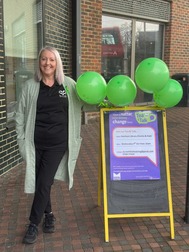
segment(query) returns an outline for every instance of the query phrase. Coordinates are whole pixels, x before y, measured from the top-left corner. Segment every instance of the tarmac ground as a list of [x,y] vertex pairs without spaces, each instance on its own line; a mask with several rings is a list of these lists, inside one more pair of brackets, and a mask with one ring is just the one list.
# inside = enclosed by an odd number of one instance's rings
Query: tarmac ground
[[59,181],[55,181],[52,190],[53,211],[56,218],[56,232],[52,234],[44,234],[40,224],[38,239],[36,243],[32,245],[26,245],[22,244],[22,239],[25,232],[33,196],[24,193],[24,181],[25,167],[23,163],[8,172],[0,177],[0,252],[59,252],[63,251],[68,252],[111,252],[115,251],[130,252],[137,252],[141,251],[146,252],[168,252],[172,251],[176,252],[189,251],[189,224],[184,222],[183,217],[187,214],[185,209],[186,201],[188,146],[189,118],[189,107],[175,107],[166,110],[170,170],[171,174],[171,182],[173,205],[175,239],[170,239],[170,226],[168,217],[150,217],[128,218],[118,218],[109,220],[109,242],[105,242],[104,229],[103,204],[98,207],[98,171],[99,149],[99,124],[98,120],[82,126],[82,133],[83,141],[74,177],[74,186],[69,192],[67,184]]

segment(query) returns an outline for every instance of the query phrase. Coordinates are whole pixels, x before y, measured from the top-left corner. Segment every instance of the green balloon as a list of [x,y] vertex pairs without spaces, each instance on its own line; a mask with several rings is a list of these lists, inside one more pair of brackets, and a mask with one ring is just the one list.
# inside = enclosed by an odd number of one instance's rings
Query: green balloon
[[130,104],[133,103],[137,93],[136,86],[132,79],[125,75],[117,75],[110,79],[107,86],[107,97],[108,99],[113,105],[118,106],[125,106]]
[[144,92],[151,93],[159,91],[163,88],[169,79],[169,70],[166,64],[161,60],[157,58],[148,58],[144,60],[138,65],[138,66],[135,71],[135,79],[136,83],[140,89],[144,91]]
[[76,84],[76,90],[79,97],[85,102],[93,105],[98,104],[103,101],[106,96],[106,87],[107,87],[105,79],[98,73],[97,72],[89,71],[88,71],[79,76],[79,77]]
[[169,79],[167,83],[163,89],[158,92],[154,93],[153,96],[154,100],[157,105],[157,106],[167,108],[173,107],[178,104],[181,99],[183,95],[183,90],[181,84],[177,81],[173,79]]

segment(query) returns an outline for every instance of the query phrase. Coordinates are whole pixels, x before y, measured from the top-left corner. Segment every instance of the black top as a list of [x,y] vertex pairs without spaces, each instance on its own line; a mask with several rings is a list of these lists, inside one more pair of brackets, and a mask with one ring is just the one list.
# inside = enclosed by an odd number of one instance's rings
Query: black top
[[65,149],[68,144],[68,98],[65,90],[63,85],[59,85],[56,81],[52,87],[46,86],[41,80],[40,85],[40,89],[37,102],[37,107],[36,118],[34,138],[35,144],[37,147],[44,150],[49,149],[58,150]]

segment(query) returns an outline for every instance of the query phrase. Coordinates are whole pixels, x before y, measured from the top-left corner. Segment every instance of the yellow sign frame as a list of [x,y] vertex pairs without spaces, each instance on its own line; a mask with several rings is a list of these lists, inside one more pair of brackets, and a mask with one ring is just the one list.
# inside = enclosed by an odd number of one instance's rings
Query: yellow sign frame
[[[161,108],[153,107],[145,107],[147,106],[141,107],[137,106],[135,107],[113,108],[101,108],[100,111],[100,153],[99,158],[98,181],[98,205],[101,206],[101,193],[103,192],[104,215],[104,226],[105,238],[105,242],[109,242],[109,219],[114,218],[119,218],[142,217],[169,217],[170,225],[170,236],[173,240],[175,236],[174,225],[173,209],[172,200],[171,183],[170,174],[169,157],[168,144],[167,129],[166,118],[166,113],[165,109]],[[163,120],[164,145],[165,153],[165,158],[167,185],[168,202],[169,210],[168,212],[154,213],[153,212],[147,213],[120,214],[108,214],[108,196],[107,185],[106,162],[106,156],[105,143],[104,138],[105,140],[104,123],[104,113],[110,111],[120,111],[123,110],[162,110]]]

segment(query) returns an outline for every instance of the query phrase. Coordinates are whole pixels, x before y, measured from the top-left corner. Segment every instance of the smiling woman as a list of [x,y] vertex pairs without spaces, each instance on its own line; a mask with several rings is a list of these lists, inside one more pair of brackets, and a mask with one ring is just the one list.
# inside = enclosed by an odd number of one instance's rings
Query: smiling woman
[[49,51],[43,50],[45,51],[42,51],[40,59],[40,69],[42,73],[43,77],[42,76],[42,81],[47,85],[51,87],[54,83],[54,80],[55,72],[57,64],[54,53],[53,53]]
[[[76,93],[75,82],[70,78],[64,76],[62,62],[58,51],[52,47],[43,47],[39,53],[38,57],[36,70],[34,78],[27,81],[22,89],[16,112],[16,127],[17,137],[20,153],[26,162],[25,192],[30,193],[34,193],[34,197],[29,218],[30,222],[22,243],[29,244],[36,242],[38,233],[38,226],[44,214],[43,227],[43,232],[48,233],[52,233],[56,230],[54,225],[55,219],[52,210],[50,195],[52,185],[55,177],[60,180],[69,181],[69,189],[73,184],[73,175],[81,143],[80,133],[81,125],[81,109],[84,104],[78,97]],[[68,154],[68,147],[69,149],[69,157]]]

